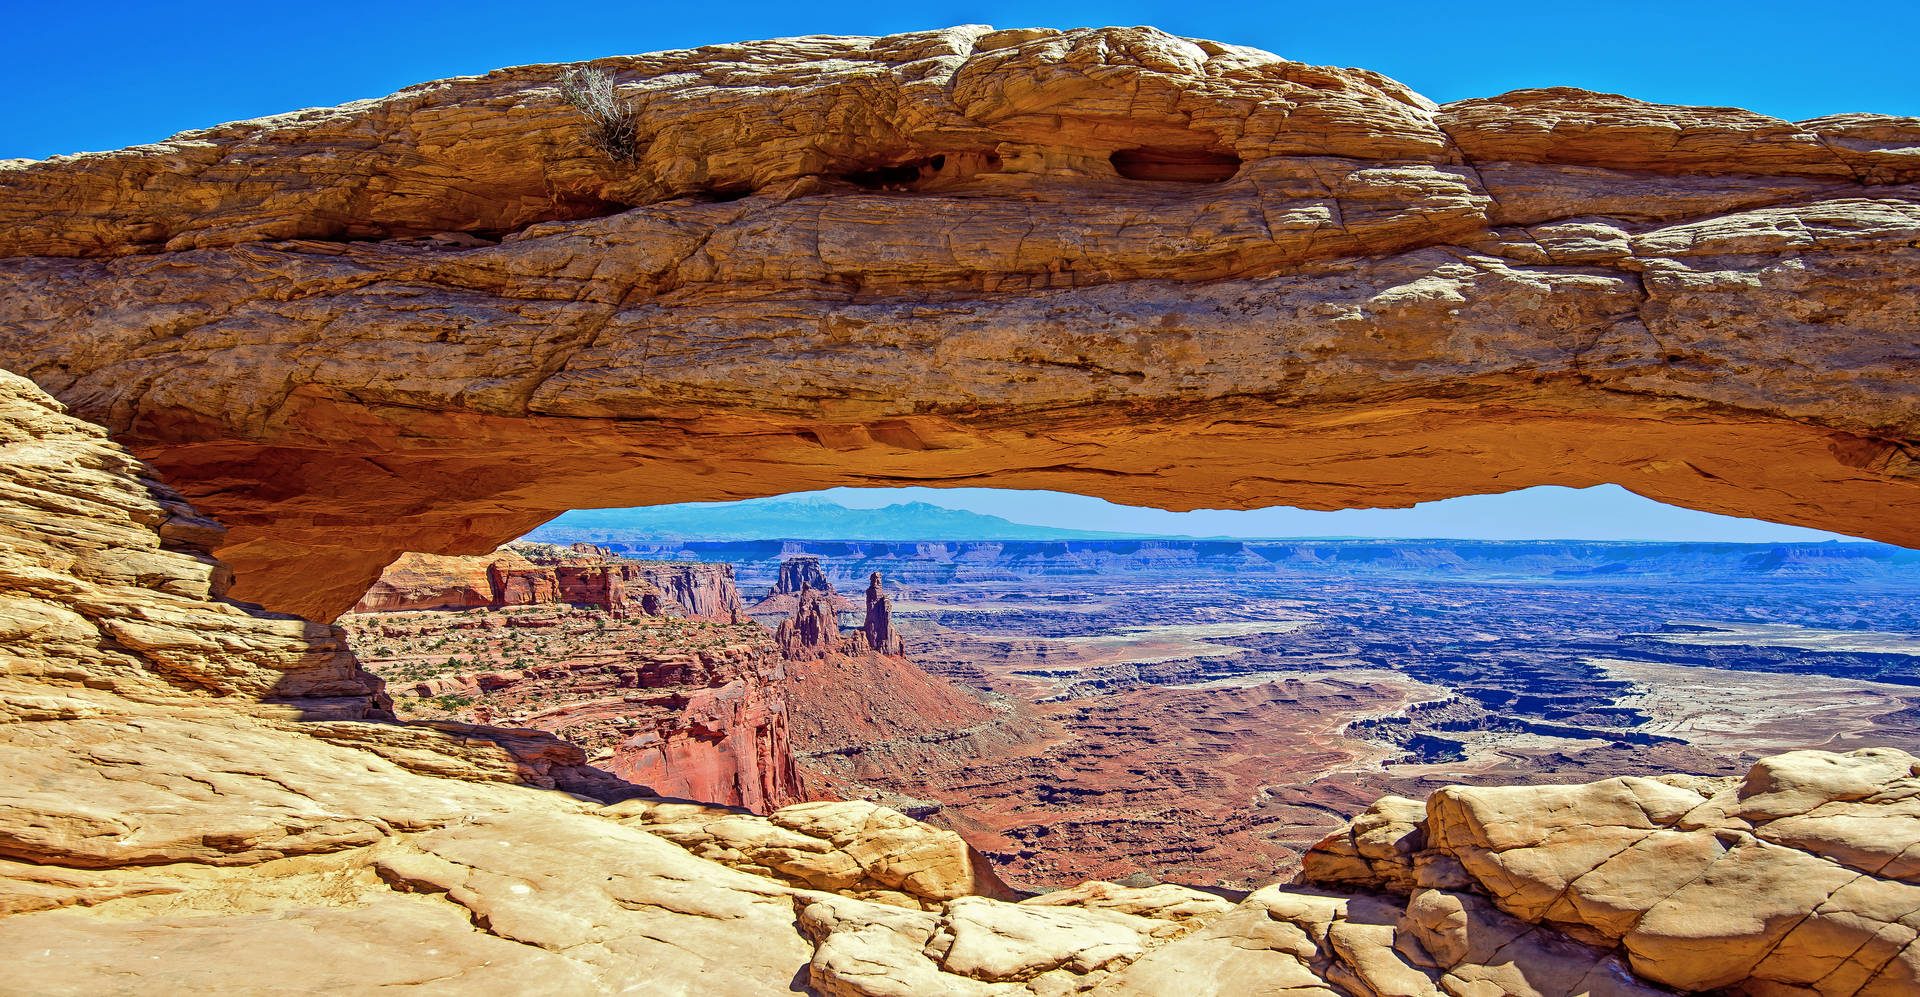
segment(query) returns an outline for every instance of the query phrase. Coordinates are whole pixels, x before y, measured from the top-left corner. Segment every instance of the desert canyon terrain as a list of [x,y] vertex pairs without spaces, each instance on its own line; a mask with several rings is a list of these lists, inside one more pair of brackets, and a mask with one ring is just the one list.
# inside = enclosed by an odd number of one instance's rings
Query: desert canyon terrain
[[[1556,88],[1437,105],[1388,78],[1140,28],[999,31],[977,26],[880,38],[798,38],[602,60],[636,135],[616,156],[561,94],[559,65],[425,83],[381,99],[226,125],[116,152],[0,164],[0,746],[0,993],[360,993],[978,995],[1905,995],[1920,992],[1920,759],[1914,758],[1911,560],[1892,547],[1840,565],[1821,550],[1729,553],[1717,602],[1647,552],[1535,553],[1454,548],[1085,547],[1047,571],[1003,547],[974,576],[865,547],[734,558],[722,551],[507,544],[564,509],[747,497],[850,483],[1047,486],[1166,507],[1381,506],[1537,484],[1618,484],[1658,500],[1913,546],[1920,490],[1920,121],[1856,113],[1799,122]],[[1126,587],[1069,569],[1105,558],[1138,566]],[[1528,646],[1528,613],[1568,620],[1551,646]]]

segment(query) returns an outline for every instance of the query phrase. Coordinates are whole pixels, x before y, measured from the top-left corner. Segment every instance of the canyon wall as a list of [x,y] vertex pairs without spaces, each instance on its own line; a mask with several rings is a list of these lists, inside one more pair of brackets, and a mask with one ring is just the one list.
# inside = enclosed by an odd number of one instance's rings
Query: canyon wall
[[409,610],[453,610],[564,603],[602,608],[621,615],[667,616],[736,623],[743,615],[729,565],[644,562],[614,556],[609,550],[580,543],[566,549],[550,545],[520,543],[503,547],[486,557],[439,556],[414,552],[404,553],[389,566],[352,608],[357,613]]
[[225,524],[241,597],[327,619],[348,608],[401,550],[480,553],[566,508],[734,498],[845,484],[997,485],[1068,490],[1165,507],[1397,506],[1464,493],[1613,482],[1664,502],[1917,544],[1915,281],[1920,275],[1920,121],[1858,113],[1791,123],[1736,109],[1667,106],[1559,87],[1437,105],[1388,78],[1145,29],[1011,30],[966,27],[879,38],[799,38],[596,61],[637,116],[632,159],[609,159],[557,88],[562,66],[531,66],[423,85],[372,101],[220,126],[119,152],[0,164],[1,361],[108,428]]
[[740,624],[621,614],[606,607],[582,604],[511,605],[486,612],[406,611],[349,614],[340,621],[368,668],[387,679],[397,713],[405,719],[453,719],[544,731],[580,746],[592,764],[661,795],[764,812],[807,799],[789,736],[789,665],[762,627]]
[[[740,616],[730,565],[625,561],[591,545],[513,544],[485,556],[404,555],[392,565],[342,623],[369,668],[387,679],[401,718],[493,723],[548,732],[584,749],[587,761],[657,794],[765,813],[806,799],[833,795],[839,782],[827,771],[803,771],[799,754],[873,746],[895,738],[951,735],[987,719],[983,704],[907,662],[877,575],[870,585],[863,628],[842,633],[832,595],[814,590],[799,569],[782,567],[799,583],[790,617],[773,633]],[[723,607],[719,617],[687,612],[668,593],[679,593],[696,607]]]
[[595,765],[655,793],[765,813],[808,798],[788,738],[786,660],[759,625],[744,620],[730,565],[636,561],[614,556],[603,547],[514,543],[482,556],[402,555],[342,621],[374,672],[389,678],[403,718],[448,717],[543,730],[581,746]]

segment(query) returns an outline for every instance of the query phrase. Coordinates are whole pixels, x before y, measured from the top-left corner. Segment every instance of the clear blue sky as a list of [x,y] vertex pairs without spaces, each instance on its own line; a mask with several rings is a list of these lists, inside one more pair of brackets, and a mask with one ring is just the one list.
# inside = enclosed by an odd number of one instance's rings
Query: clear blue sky
[[1737,105],[1794,120],[1843,110],[1920,115],[1920,4],[1910,0],[1831,7],[1803,3],[1609,2],[1354,3],[1028,2],[755,3],[513,2],[126,3],[5,0],[5,31],[0,38],[0,159],[116,148],[226,121],[383,95],[413,83],[505,67],[808,33],[880,34],[972,22],[1004,27],[1153,24],[1171,32],[1260,47],[1300,61],[1374,68],[1442,101],[1537,86],[1572,85],[1664,102]]
[[[1260,47],[1300,61],[1377,69],[1442,102],[1533,86],[1571,85],[1663,102],[1741,106],[1792,120],[1848,110],[1920,116],[1920,2],[1879,3],[1831,9],[1799,3],[1608,2],[1336,3],[1055,2],[767,3],[440,2],[210,3],[8,2],[0,49],[0,159],[117,148],[227,121],[381,95],[418,82],[505,67],[808,33],[879,34],[975,22],[1003,27],[1153,24],[1171,32]],[[1190,513],[1130,509],[1079,496],[977,489],[832,493],[845,504],[922,500],[996,514],[1018,521],[1088,528],[1204,535],[1359,535],[1777,540],[1823,538],[1826,534],[1671,509],[1611,487],[1580,492],[1554,488],[1451,500],[1404,511]]]

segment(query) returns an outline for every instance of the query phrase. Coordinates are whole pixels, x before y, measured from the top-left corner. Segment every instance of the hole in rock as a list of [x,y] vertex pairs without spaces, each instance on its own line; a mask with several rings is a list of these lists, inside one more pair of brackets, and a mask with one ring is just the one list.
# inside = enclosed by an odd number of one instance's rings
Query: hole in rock
[[1002,165],[1000,155],[990,150],[970,150],[952,153],[943,153],[892,163],[881,164],[840,174],[840,178],[868,190],[920,190],[956,184],[978,173],[997,171]]
[[843,178],[856,185],[869,189],[906,189],[914,187],[936,176],[945,166],[945,156],[937,155],[892,165],[880,166],[842,174]]
[[752,195],[754,191],[751,187],[743,186],[725,186],[705,190],[696,195],[696,199],[714,203],[728,203],[740,200]]
[[1242,890],[1291,871],[1312,842],[1383,794],[1422,797],[1440,783],[1582,782],[1624,774],[1739,775],[1747,754],[1842,740],[1920,750],[1913,721],[1920,683],[1920,552],[1666,506],[1608,487],[1532,489],[1389,509],[1164,512],[1069,494],[968,488],[844,489],[745,501],[567,512],[497,552],[469,557],[403,556],[342,622],[366,666],[384,677],[402,715],[540,728],[582,745],[594,763],[659,793],[764,810],[811,796],[865,797],[962,831],[1018,887],[1137,877]]
[[1232,151],[1218,148],[1193,150],[1180,149],[1137,148],[1113,152],[1110,160],[1116,172],[1126,179],[1154,182],[1210,183],[1224,181],[1233,177],[1241,167],[1242,159]]

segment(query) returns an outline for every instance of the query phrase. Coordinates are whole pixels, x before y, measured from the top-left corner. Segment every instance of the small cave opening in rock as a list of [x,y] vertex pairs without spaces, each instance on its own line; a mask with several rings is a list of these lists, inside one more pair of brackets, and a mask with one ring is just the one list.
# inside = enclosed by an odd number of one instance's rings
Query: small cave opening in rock
[[[1620,774],[1736,775],[1748,740],[1770,738],[1817,745],[1840,731],[1920,751],[1898,684],[1919,681],[1920,551],[1683,509],[1608,487],[1534,488],[1391,509],[1166,512],[1071,494],[982,488],[839,489],[744,501],[569,511],[488,555],[403,555],[341,622],[367,667],[384,678],[402,716],[536,728],[581,745],[594,765],[661,793],[763,811],[818,796],[868,799],[964,833],[1016,887],[1135,878],[1244,890],[1293,867],[1314,842],[1381,794],[1422,797],[1440,764],[1450,780],[1582,782]],[[1728,698],[1752,704],[1750,718],[1700,723]],[[1819,675],[1817,689],[1782,687],[1782,675]],[[1205,853],[1181,853],[1185,840],[1207,840]],[[1174,825],[1137,815],[1179,812]]]
[[843,178],[856,185],[869,189],[903,188],[915,185],[936,174],[945,166],[945,157],[937,155],[902,163],[859,170],[843,174]]
[[937,153],[921,157],[873,165],[837,174],[841,179],[867,190],[915,191],[946,187],[960,183],[979,173],[994,172],[1002,167],[1001,157],[996,151],[976,149]]
[[720,185],[703,190],[694,195],[695,199],[711,203],[729,203],[744,199],[755,194],[754,188],[746,185]]
[[1230,179],[1239,171],[1242,161],[1238,154],[1222,148],[1198,149],[1135,148],[1116,151],[1109,157],[1115,172],[1125,179],[1150,182],[1215,183]]

